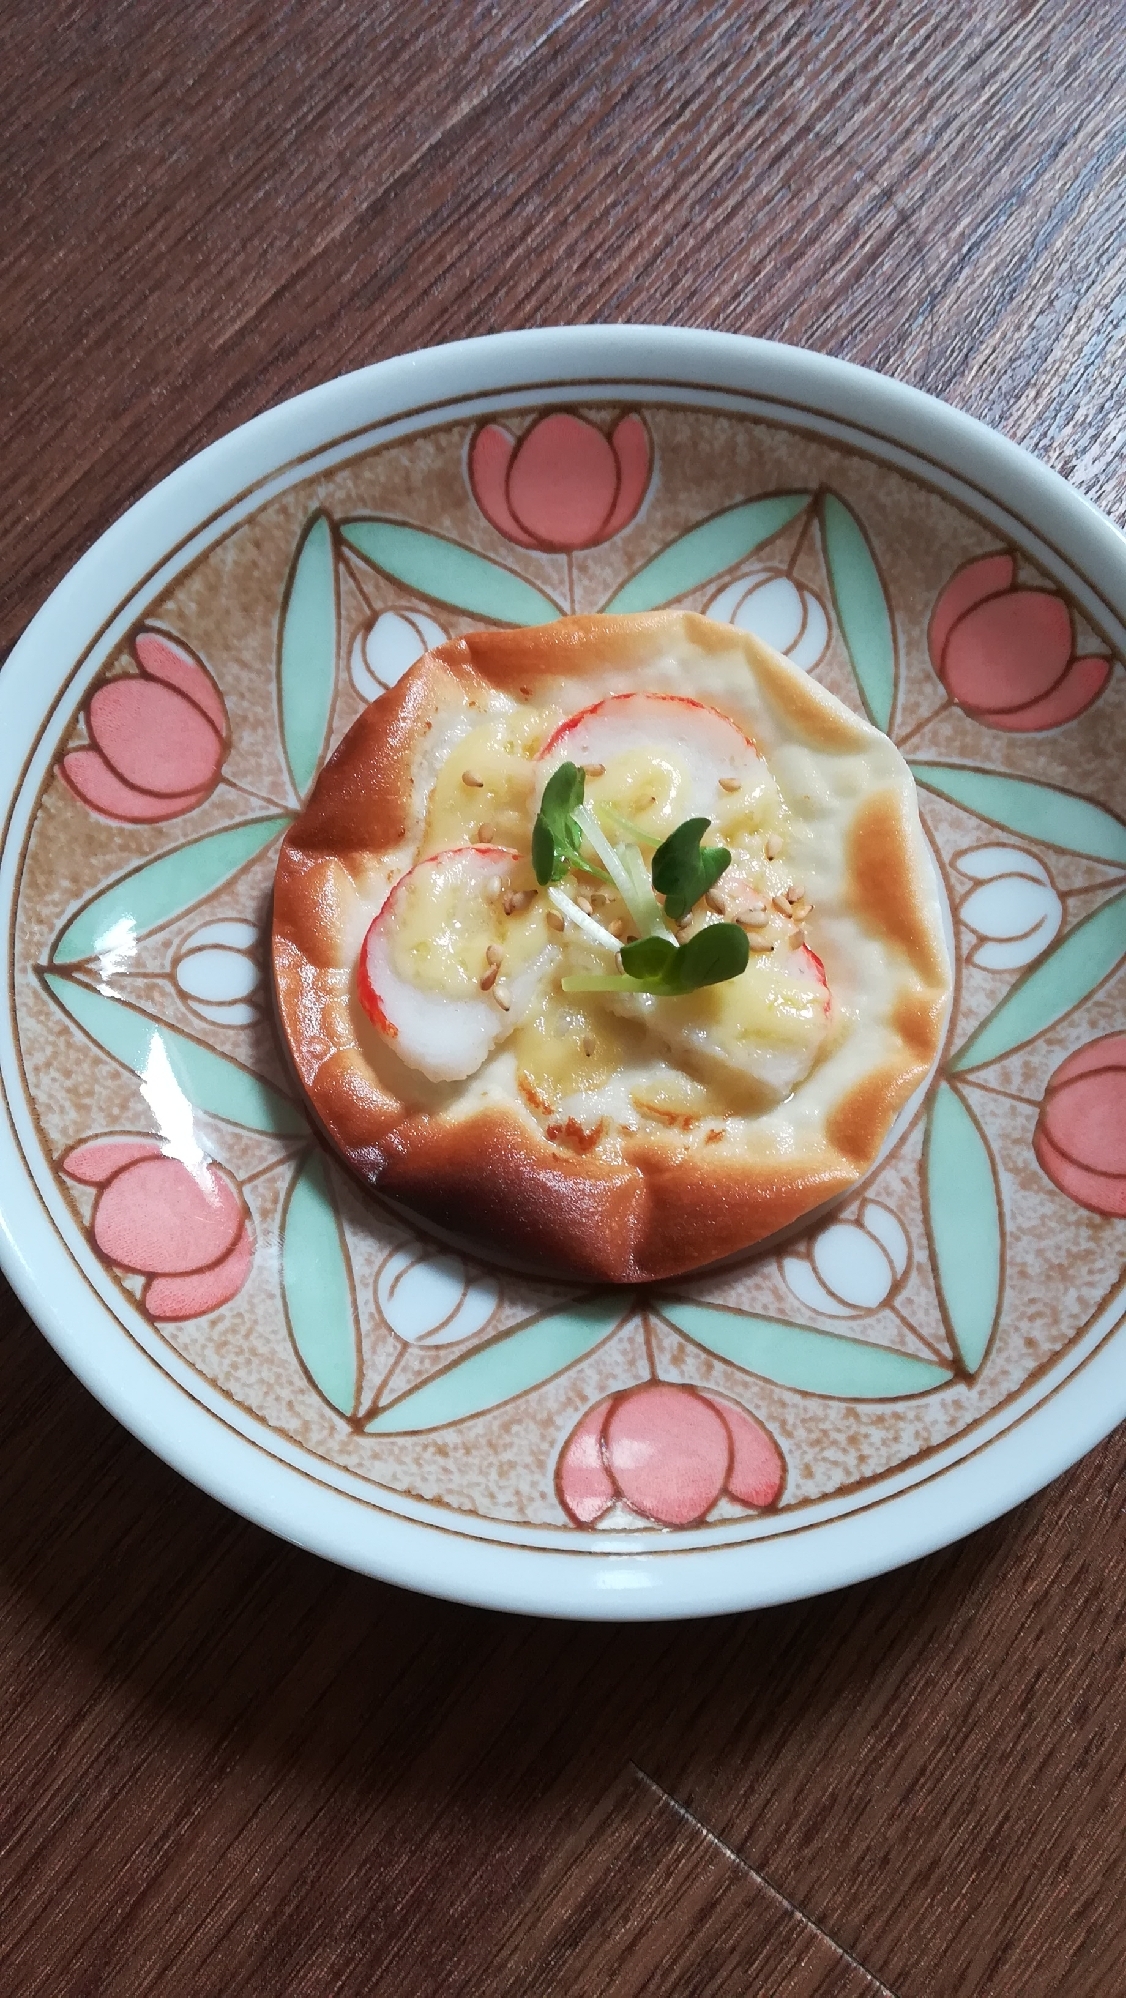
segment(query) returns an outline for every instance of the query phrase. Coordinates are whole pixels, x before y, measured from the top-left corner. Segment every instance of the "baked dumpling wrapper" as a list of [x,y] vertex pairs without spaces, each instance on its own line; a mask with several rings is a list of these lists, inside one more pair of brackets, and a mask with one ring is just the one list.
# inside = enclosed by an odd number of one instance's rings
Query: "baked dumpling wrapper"
[[[939,900],[909,769],[888,739],[750,634],[683,612],[573,618],[535,629],[474,632],[431,651],[358,719],[327,765],[283,845],[275,885],[273,955],[279,1015],[294,1063],[320,1124],[360,1178],[447,1232],[542,1268],[619,1282],[666,1278],[750,1247],[846,1190],[870,1167],[898,1111],[924,1079],[938,1052],[951,984]],[[565,759],[587,767],[587,798],[606,827],[637,828],[656,843],[688,816],[707,816],[733,863],[689,925],[742,915],[753,949],[745,974],[678,999],[628,993],[569,996],[559,990],[564,970],[611,969],[570,916],[561,934],[553,903],[586,891],[596,929],[605,927],[615,894],[572,877],[551,893],[537,886],[528,858],[532,823],[550,771]]]

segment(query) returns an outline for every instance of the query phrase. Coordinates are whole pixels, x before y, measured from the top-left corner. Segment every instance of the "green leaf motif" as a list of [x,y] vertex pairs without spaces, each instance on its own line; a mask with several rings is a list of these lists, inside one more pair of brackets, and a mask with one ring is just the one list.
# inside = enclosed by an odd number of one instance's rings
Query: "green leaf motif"
[[291,823],[290,814],[259,818],[228,827],[165,852],[110,884],[71,919],[53,948],[52,959],[61,963],[76,962],[109,950],[128,949],[134,940],[182,914],[233,877]]
[[689,1301],[660,1298],[659,1313],[676,1329],[712,1354],[777,1385],[828,1398],[855,1400],[897,1399],[927,1392],[950,1382],[951,1371],[912,1356],[833,1333]]
[[603,608],[607,613],[634,613],[655,609],[706,584],[771,540],[811,503],[809,493],[771,495],[735,506],[698,525],[663,549],[622,586]]
[[891,614],[869,542],[858,520],[838,496],[827,492],[821,501],[821,532],[826,565],[837,617],[865,708],[873,723],[885,732],[890,725],[896,690],[896,652]]
[[1070,930],[1054,948],[1023,975],[949,1062],[949,1073],[964,1073],[995,1061],[1046,1031],[1095,991],[1126,957],[1126,893],[1119,893]]
[[95,1043],[154,1090],[170,1085],[196,1109],[248,1130],[279,1136],[304,1135],[308,1127],[301,1110],[269,1081],[123,1001],[96,991],[71,977],[46,972],[43,982],[59,1005]]
[[320,1394],[340,1413],[348,1417],[356,1409],[360,1386],[360,1345],[351,1269],[323,1158],[318,1151],[309,1151],[291,1183],[281,1222],[281,1280],[287,1327],[298,1357]]
[[991,1153],[979,1125],[954,1090],[942,1083],[931,1101],[924,1146],[924,1190],[939,1298],[949,1336],[968,1373],[975,1374],[984,1360],[1000,1311],[1002,1291],[1002,1233],[998,1193]]
[[474,1416],[533,1389],[570,1368],[608,1337],[622,1320],[630,1304],[627,1294],[603,1292],[486,1343],[377,1413],[366,1425],[368,1434],[404,1434],[439,1427]]
[[385,575],[440,604],[499,624],[534,625],[557,620],[562,614],[558,605],[530,582],[509,569],[444,537],[396,522],[375,518],[357,518],[341,523],[341,536],[348,547]]
[[299,541],[283,597],[278,654],[278,689],[282,739],[291,778],[298,796],[303,799],[311,784],[327,743],[335,689],[339,613],[335,550],[330,523],[321,512],[311,518]]
[[910,766],[918,784],[967,809],[988,823],[1052,846],[1112,864],[1126,866],[1126,823],[1094,802],[1038,782],[954,765],[913,762]]

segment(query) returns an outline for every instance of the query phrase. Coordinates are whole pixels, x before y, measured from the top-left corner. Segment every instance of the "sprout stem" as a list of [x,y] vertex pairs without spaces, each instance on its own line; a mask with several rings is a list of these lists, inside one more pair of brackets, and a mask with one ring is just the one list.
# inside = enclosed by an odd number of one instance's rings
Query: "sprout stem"
[[[584,804],[577,807],[573,816],[610,875],[639,931],[644,935],[658,934],[669,935],[659,907],[646,882],[643,888],[626,862],[630,849],[621,850],[613,846],[607,838],[592,810]],[[643,876],[645,869],[639,853],[634,849]]]
[[615,826],[640,845],[656,847],[661,843],[662,835],[650,833],[604,804],[601,808],[604,817],[612,821]]

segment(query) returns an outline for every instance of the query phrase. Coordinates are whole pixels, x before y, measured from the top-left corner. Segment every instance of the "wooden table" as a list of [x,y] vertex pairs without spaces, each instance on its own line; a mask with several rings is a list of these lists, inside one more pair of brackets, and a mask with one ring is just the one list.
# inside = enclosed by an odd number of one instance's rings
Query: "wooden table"
[[[805,1606],[693,1625],[623,1629],[540,1624],[424,1601],[332,1569],[228,1515],[149,1456],[68,1375],[8,1295],[3,1306],[0,1385],[0,1991],[24,1998],[457,1993],[763,1994],[775,1998],[1113,1998],[1126,1987],[1125,1529],[1126,1441],[1121,1433],[1009,1519],[912,1569]],[[358,363],[450,337],[565,320],[651,320],[753,332],[845,355],[937,392],[1030,446],[1120,521],[1126,519],[1123,9],[1086,0],[924,7],[913,0],[631,0],[421,1],[9,0],[0,17],[4,557],[0,652],[100,530],[181,459],[265,406]]]

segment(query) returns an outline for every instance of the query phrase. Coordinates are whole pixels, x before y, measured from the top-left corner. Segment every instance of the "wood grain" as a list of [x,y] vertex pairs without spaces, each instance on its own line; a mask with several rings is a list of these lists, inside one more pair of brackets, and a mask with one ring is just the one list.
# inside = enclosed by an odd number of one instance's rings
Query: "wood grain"
[[[126,1437],[67,1375],[9,1296],[0,1317],[0,1989],[31,1998],[482,1992],[770,1992],[774,1998],[1114,1998],[1126,1939],[1126,1836],[1122,1831],[1126,1443],[1117,1435],[1019,1514],[918,1567],[808,1606],[670,1629],[575,1629],[432,1604],[334,1571],[225,1514]],[[602,318],[704,324],[810,343],[928,387],[1028,443],[1120,521],[1126,520],[1123,405],[1126,98],[1118,12],[1087,0],[938,10],[908,0],[610,5],[598,0],[349,5],[340,1],[10,1],[0,16],[0,367],[6,510],[0,651],[108,521],[189,453],[280,397],[386,353],[500,327]]]

